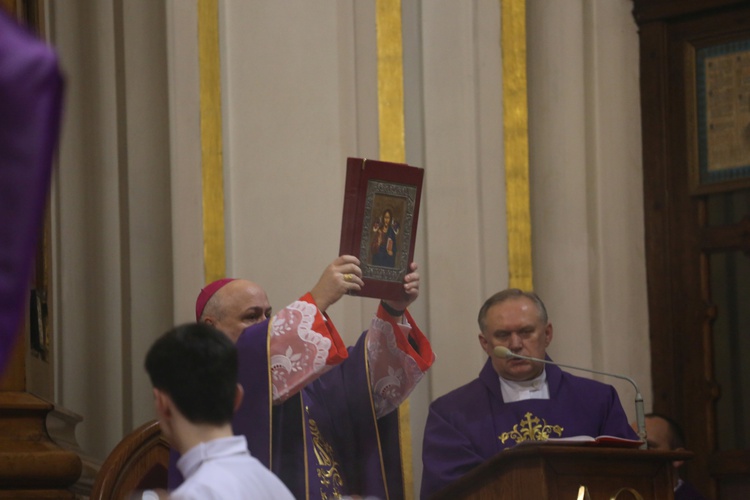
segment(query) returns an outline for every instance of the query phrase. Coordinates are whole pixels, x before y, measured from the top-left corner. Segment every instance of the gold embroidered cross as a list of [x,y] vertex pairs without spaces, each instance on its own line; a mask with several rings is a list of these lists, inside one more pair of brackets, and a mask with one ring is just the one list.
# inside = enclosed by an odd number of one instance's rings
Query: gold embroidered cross
[[513,439],[517,444],[526,441],[545,441],[549,438],[552,431],[560,437],[564,428],[558,425],[548,425],[544,419],[541,419],[541,423],[539,417],[532,417],[532,412],[527,412],[520,424],[515,424],[511,432],[504,432],[498,437],[503,444],[509,439]]

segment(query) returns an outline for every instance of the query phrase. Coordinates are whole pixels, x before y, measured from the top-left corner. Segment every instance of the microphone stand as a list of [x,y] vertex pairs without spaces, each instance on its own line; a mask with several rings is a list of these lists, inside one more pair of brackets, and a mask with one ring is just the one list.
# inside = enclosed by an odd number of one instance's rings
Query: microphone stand
[[514,353],[504,346],[496,346],[493,351],[496,356],[503,359],[513,358],[555,365],[571,369],[589,372],[600,375],[615,377],[630,382],[633,386],[636,393],[635,400],[637,431],[638,436],[644,443],[638,448],[643,449],[647,449],[647,438],[645,426],[645,415],[643,398],[637,385],[634,380],[627,376],[603,372],[590,369],[577,367],[556,362],[522,355]]

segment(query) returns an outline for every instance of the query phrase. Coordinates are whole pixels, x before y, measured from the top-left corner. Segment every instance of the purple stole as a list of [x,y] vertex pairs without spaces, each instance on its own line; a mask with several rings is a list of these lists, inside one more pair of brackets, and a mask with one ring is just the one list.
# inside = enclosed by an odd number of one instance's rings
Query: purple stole
[[[376,421],[370,389],[365,348],[365,333],[355,345],[349,348],[349,358],[345,361],[310,384],[302,392],[302,398],[306,406],[307,429],[313,429],[305,436],[309,439],[307,452],[309,469],[310,498],[320,498],[319,493],[314,491],[313,485],[322,482],[317,478],[334,472],[332,468],[321,464],[316,455],[321,446],[329,445],[338,464],[337,472],[341,474],[344,483],[343,488],[335,493],[375,497],[383,499],[403,498],[404,494],[399,442],[398,412],[393,412]],[[320,488],[330,496],[331,491]],[[319,435],[314,435],[316,427]]]
[[[397,411],[376,420],[368,377],[365,343],[366,334],[362,334],[356,345],[349,348],[349,358],[309,384],[300,392],[280,405],[273,406],[268,363],[269,321],[245,329],[237,344],[239,355],[239,380],[245,391],[245,397],[233,420],[234,433],[246,435],[251,454],[274,472],[298,499],[316,499],[346,495],[374,496],[381,499],[401,499],[404,495]],[[174,453],[170,465],[170,491],[183,481],[174,465],[177,457]]]
[[18,24],[0,9],[0,375],[4,372],[9,355],[15,343],[24,306],[28,300],[27,293],[37,241],[41,231],[49,187],[53,156],[58,140],[61,117],[63,82],[58,67],[57,57],[52,49]]

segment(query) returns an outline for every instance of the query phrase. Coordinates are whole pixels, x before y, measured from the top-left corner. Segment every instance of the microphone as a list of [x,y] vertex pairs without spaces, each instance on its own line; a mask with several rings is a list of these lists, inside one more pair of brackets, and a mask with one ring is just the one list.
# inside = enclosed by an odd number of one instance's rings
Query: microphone
[[609,373],[567,365],[548,360],[516,354],[506,347],[502,346],[497,346],[492,350],[495,356],[502,359],[509,359],[513,358],[555,365],[576,370],[584,371],[596,374],[618,378],[630,382],[634,388],[636,393],[635,400],[637,428],[637,432],[639,437],[643,442],[639,449],[647,449],[646,441],[645,416],[643,399],[640,391],[634,380],[627,376]]

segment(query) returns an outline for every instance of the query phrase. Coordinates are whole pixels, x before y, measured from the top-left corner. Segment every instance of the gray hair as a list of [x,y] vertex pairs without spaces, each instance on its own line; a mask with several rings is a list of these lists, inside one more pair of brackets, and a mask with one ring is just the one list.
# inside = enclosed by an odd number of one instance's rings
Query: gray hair
[[536,306],[538,310],[540,319],[542,323],[547,324],[548,320],[548,316],[546,308],[544,304],[537,294],[533,292],[529,292],[516,288],[511,288],[496,293],[486,300],[480,309],[477,320],[481,331],[484,332],[486,326],[485,321],[488,310],[495,305],[510,300],[524,298],[531,300]]

